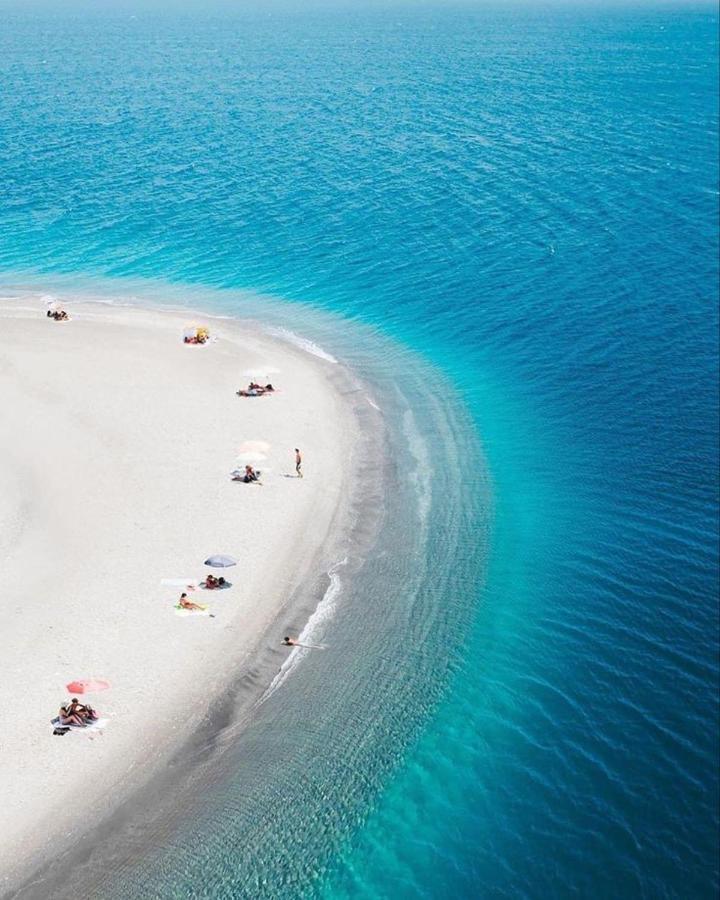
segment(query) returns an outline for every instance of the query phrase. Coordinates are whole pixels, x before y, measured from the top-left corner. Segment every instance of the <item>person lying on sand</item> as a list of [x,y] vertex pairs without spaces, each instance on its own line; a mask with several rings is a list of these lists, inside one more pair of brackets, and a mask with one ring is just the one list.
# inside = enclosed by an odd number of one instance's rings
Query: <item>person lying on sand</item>
[[209,574],[204,582],[200,582],[206,589],[210,589],[221,588],[227,583],[223,576],[217,578]]
[[66,706],[62,705],[60,708],[58,716],[60,724],[63,726],[68,726],[85,727],[86,724],[81,717],[76,714],[71,714]]
[[207,608],[206,607],[189,600],[186,593],[182,593],[178,603],[178,607],[183,609],[190,610],[201,611]]
[[71,702],[67,708],[68,712],[68,715],[79,717],[83,722],[89,722],[97,720],[99,718],[96,712],[89,705],[80,704],[77,698],[72,698]]
[[275,389],[271,383],[263,386],[254,382],[251,382],[246,390],[241,389],[236,392],[238,396],[245,397],[253,397],[264,396],[262,395],[273,393]]

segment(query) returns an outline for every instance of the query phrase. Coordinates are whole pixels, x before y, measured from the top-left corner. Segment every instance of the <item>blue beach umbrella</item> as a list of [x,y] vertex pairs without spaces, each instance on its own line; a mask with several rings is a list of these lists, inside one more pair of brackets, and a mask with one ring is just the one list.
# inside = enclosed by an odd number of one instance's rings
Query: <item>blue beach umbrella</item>
[[230,567],[237,564],[237,560],[229,556],[219,555],[214,555],[207,558],[204,562],[205,565],[213,567]]

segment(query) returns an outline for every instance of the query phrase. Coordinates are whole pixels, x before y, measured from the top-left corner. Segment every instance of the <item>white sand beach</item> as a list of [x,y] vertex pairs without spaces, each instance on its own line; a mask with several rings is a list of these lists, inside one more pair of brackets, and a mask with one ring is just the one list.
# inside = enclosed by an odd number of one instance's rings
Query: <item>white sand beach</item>
[[[3,814],[0,873],[6,888],[20,872],[82,833],[157,766],[199,722],[209,702],[282,611],[292,587],[307,574],[333,527],[352,467],[354,417],[328,375],[332,365],[229,320],[204,319],[216,340],[203,346],[184,346],[181,334],[193,315],[88,304],[68,306],[73,320],[59,324],[46,318],[44,308],[0,304],[3,342],[0,354],[0,572],[2,588],[1,664],[5,712],[0,718]],[[53,736],[50,721],[68,696],[65,683],[88,677],[108,679],[112,689],[86,697],[110,722],[102,732]],[[208,604],[215,617],[180,617],[173,611],[181,589],[161,585],[161,578],[202,578],[211,571],[233,581],[230,591],[193,591],[190,599]],[[230,481],[242,443],[261,440],[269,444],[262,487]],[[249,381],[241,373],[256,366],[280,369],[270,377],[280,391],[269,397],[241,399],[234,392]],[[205,569],[203,559],[213,553],[232,555],[240,564],[224,571]],[[303,451],[305,478],[293,478],[295,446]]]

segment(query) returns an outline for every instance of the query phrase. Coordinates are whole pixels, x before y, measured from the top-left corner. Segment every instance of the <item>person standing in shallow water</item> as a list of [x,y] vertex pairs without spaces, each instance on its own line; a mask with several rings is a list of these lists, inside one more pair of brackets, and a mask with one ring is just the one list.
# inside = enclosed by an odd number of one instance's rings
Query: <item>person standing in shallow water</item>
[[302,457],[300,452],[298,448],[295,448],[295,466],[297,477],[303,478],[302,467]]

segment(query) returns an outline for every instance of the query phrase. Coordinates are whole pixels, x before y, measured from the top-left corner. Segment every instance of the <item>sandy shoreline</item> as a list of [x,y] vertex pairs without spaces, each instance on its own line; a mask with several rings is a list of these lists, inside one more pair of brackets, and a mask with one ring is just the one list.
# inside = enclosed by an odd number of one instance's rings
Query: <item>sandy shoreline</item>
[[[20,724],[4,718],[0,726],[5,814],[0,864],[4,888],[70,843],[119,804],[130,789],[149,776],[186,740],[239,664],[249,659],[282,613],[295,586],[332,562],[351,474],[357,422],[336,386],[331,362],[315,359],[231,320],[208,320],[217,341],[202,347],[183,346],[180,334],[193,315],[94,305],[71,305],[71,323],[48,322],[41,310],[4,302],[0,307],[4,339],[0,360],[0,385],[6,413],[0,426],[0,512],[4,598],[1,663],[10,697],[21,707]],[[108,678],[112,690],[89,698],[111,722],[101,735],[72,734],[54,738],[49,722],[66,696],[65,683],[89,676]],[[216,618],[180,618],[172,608],[180,591],[160,585],[161,578],[204,577],[203,558],[212,553],[230,553],[240,564],[226,572],[234,587],[222,593],[197,591],[192,598],[209,604]],[[228,477],[243,442],[257,440],[270,444],[263,487],[232,483]],[[240,373],[255,366],[281,369],[271,377],[282,392],[269,398],[239,399],[233,392],[247,381]],[[292,478],[292,447],[302,447],[306,478]]]

